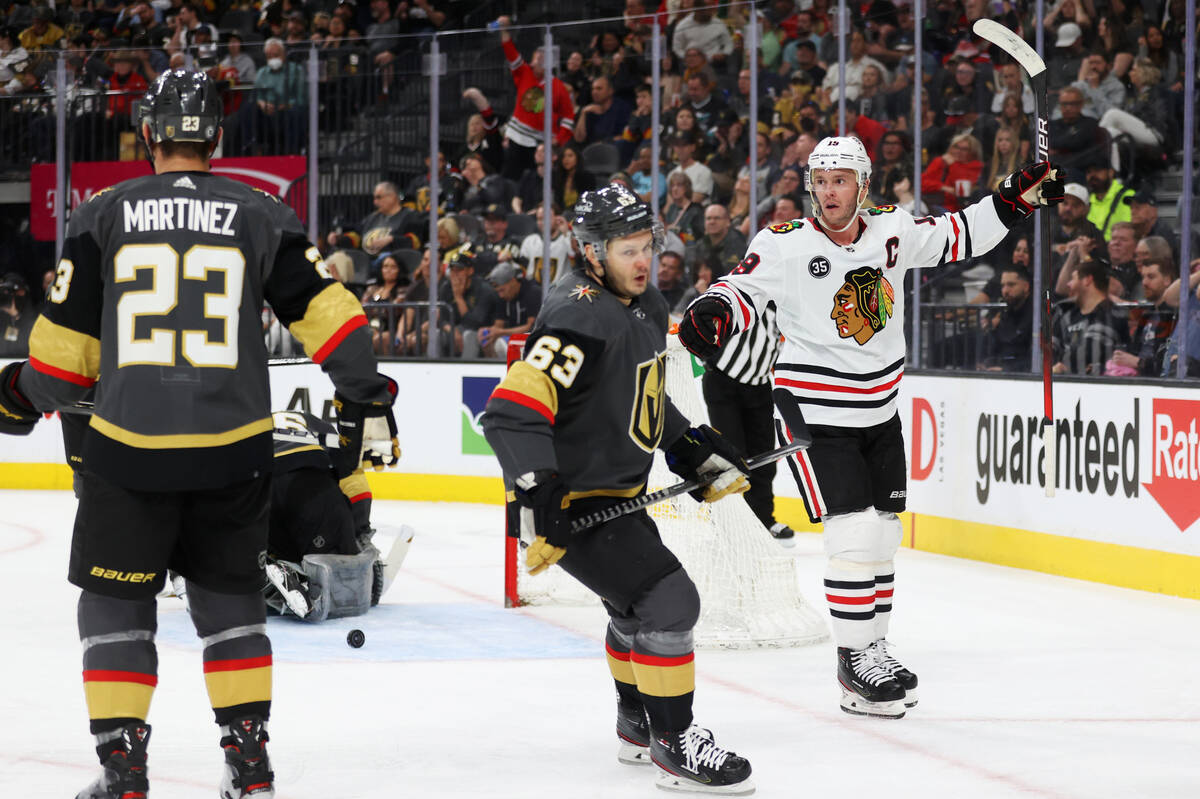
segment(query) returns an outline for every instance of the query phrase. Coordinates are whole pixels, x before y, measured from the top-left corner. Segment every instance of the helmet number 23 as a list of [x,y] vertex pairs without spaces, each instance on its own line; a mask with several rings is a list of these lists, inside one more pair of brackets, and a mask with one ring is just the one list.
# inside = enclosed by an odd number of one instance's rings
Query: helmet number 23
[[181,116],[181,122],[180,127],[183,132],[195,132],[199,131],[200,124],[200,120],[199,116],[189,115]]
[[[181,336],[180,352],[189,365],[196,367],[236,368],[238,361],[238,326],[246,259],[237,248],[204,245],[192,247],[182,256],[169,244],[136,244],[123,246],[114,257],[114,280],[117,285],[134,282],[142,275],[150,273],[149,287],[123,290],[117,305],[118,367],[138,364],[172,366],[176,364],[176,334]],[[190,321],[178,317],[174,323],[137,323],[140,317],[162,317],[173,312],[180,314],[180,292],[202,292],[203,317],[188,327]],[[223,275],[223,288],[217,291],[209,290],[204,284],[214,277],[215,272]],[[219,340],[213,341],[211,334],[215,321]]]

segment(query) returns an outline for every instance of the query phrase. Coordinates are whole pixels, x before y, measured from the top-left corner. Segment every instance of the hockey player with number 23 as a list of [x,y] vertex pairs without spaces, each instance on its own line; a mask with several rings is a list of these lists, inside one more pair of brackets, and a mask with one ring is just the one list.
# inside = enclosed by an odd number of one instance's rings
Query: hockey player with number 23
[[753,792],[750,762],[717,745],[711,732],[691,724],[694,683],[693,629],[701,612],[698,591],[644,509],[572,534],[572,519],[644,492],[656,448],[664,449],[669,468],[686,479],[713,478],[692,496],[710,502],[748,489],[743,456],[711,427],[692,428],[665,393],[667,302],[648,281],[653,254],[661,250],[664,233],[651,208],[625,187],[612,185],[582,194],[574,209],[573,232],[583,257],[583,266],[562,276],[553,284],[526,344],[524,359],[515,363],[490,398],[482,418],[484,431],[515,491],[529,572],[534,575],[556,563],[600,597],[609,616],[605,647],[617,695],[618,760],[628,764],[656,764],[658,786],[670,790],[742,794]]
[[[903,284],[907,269],[938,267],[986,253],[1038,206],[1058,204],[1064,195],[1060,169],[1046,162],[1033,163],[1003,180],[996,192],[957,212],[917,218],[892,205],[864,209],[872,167],[861,141],[852,136],[823,139],[810,155],[808,180],[815,216],[771,226],[754,237],[741,264],[690,304],[678,329],[681,342],[700,358],[709,358],[774,300],[784,341],[774,375],[774,386],[792,392],[802,409],[814,443],[788,460],[812,521],[824,523],[825,589],[836,645],[842,709],[851,714],[898,719],[917,702],[917,676],[894,657],[886,637],[893,604],[894,559],[903,535],[898,515],[905,509],[906,467],[901,425],[896,400],[904,365]],[[782,442],[791,441],[785,425],[777,418],[776,427]]]
[[276,793],[266,746],[272,682],[272,651],[265,627],[263,559],[267,545],[273,443],[267,358],[260,321],[264,298],[334,382],[343,450],[360,462],[364,445],[384,450],[389,463],[399,456],[392,412],[396,383],[377,372],[366,319],[358,300],[332,279],[293,211],[273,196],[210,172],[210,157],[219,140],[223,100],[207,75],[179,69],[161,73],[143,100],[139,131],[151,155],[155,173],[98,192],[72,214],[49,300],[30,337],[30,359],[0,370],[0,432],[27,434],[46,410],[70,406],[95,385],[95,404],[82,445],[78,503],[67,578],[81,589],[77,618],[83,653],[84,693],[102,772],[76,799],[136,799],[149,794],[147,714],[158,679],[156,597],[170,568],[185,577],[190,617],[203,646],[204,677],[224,755],[218,794],[222,799],[267,799]]

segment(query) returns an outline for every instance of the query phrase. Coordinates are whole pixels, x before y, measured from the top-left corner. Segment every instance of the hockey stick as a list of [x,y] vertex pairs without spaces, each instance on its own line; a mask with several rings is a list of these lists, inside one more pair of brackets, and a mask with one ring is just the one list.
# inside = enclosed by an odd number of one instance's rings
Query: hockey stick
[[[715,474],[705,479],[682,481],[657,491],[614,504],[576,519],[571,523],[571,534],[577,534],[598,525],[635,512],[649,506],[702,487],[712,482],[719,475]],[[760,454],[746,460],[747,470],[752,471],[806,448],[810,442],[798,439],[787,445]]]
[[[1054,420],[1052,390],[1052,293],[1050,275],[1051,266],[1048,220],[1045,216],[1040,216],[1042,223],[1037,244],[1040,252],[1043,281],[1043,305],[1039,333],[1042,356],[1042,374],[1044,409],[1042,424],[1042,436],[1045,455],[1045,497],[1055,497],[1056,469],[1056,437]],[[1036,125],[1036,161],[1049,161],[1047,70],[1045,62],[1030,45],[1008,28],[991,19],[978,19],[971,28],[975,34],[997,46],[1019,63],[1029,76],[1034,94]]]

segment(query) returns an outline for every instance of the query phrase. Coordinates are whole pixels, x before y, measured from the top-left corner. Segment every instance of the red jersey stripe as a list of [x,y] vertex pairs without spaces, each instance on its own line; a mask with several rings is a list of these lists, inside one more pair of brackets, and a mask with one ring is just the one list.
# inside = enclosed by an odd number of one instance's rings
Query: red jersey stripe
[[342,325],[314,354],[312,358],[314,363],[321,364],[352,331],[368,324],[365,314],[354,316]]
[[950,215],[950,219],[954,233],[954,238],[951,250],[951,261],[957,261],[958,259],[959,243],[960,233],[958,224],[954,216]]
[[29,365],[37,371],[68,382],[85,387],[90,387],[95,385],[96,379],[62,369],[43,362],[33,357],[29,357]]
[[898,384],[903,376],[902,371],[891,380],[886,383],[871,387],[842,386],[830,384],[796,380],[795,379],[776,377],[775,385],[780,385],[811,390],[858,394],[870,394],[884,392]]
[[885,590],[876,590],[875,596],[878,598],[892,598],[894,591],[893,589],[887,589]]
[[622,652],[612,649],[610,645],[606,642],[605,646],[607,654],[615,660],[627,662],[630,661],[631,656],[631,652]]
[[555,421],[554,416],[546,405],[528,396],[509,389],[497,388],[492,393],[492,398],[503,399],[516,403],[531,409],[543,416],[553,425]]

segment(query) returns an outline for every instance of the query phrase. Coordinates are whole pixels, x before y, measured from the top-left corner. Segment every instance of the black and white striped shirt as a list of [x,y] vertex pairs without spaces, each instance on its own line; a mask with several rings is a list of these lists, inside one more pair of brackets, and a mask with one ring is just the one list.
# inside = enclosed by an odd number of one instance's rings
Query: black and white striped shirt
[[771,373],[779,354],[781,336],[776,321],[776,305],[770,301],[763,313],[753,325],[733,338],[723,347],[719,356],[712,364],[718,371],[739,382],[750,385],[760,385],[770,381]]

